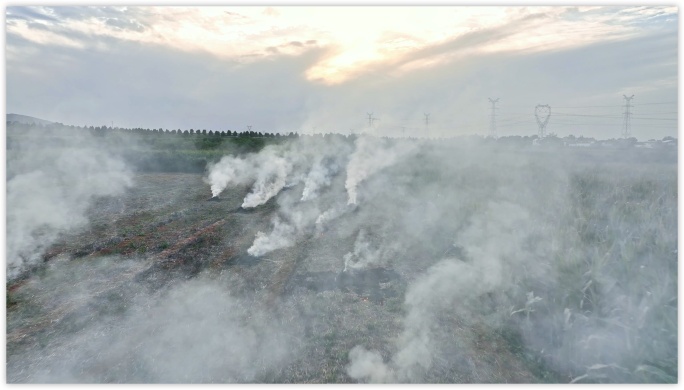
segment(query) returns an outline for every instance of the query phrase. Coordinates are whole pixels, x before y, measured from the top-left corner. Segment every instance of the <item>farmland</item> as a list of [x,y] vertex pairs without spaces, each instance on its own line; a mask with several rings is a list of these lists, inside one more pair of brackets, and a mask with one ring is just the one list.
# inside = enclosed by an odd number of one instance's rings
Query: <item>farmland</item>
[[[579,150],[568,148],[501,147],[450,140],[383,139],[366,135],[265,138],[222,141],[204,148],[195,140],[153,141],[122,137],[75,136],[59,142],[9,133],[8,152],[8,257],[8,266],[7,297],[7,382],[12,383],[379,383],[677,383],[677,150]],[[64,210],[64,215],[46,219],[27,210],[35,202]]]

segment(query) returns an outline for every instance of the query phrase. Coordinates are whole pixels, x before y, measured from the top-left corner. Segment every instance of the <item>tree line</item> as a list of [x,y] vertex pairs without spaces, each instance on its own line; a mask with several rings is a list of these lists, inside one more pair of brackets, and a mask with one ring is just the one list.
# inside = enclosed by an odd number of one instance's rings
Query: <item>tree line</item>
[[288,134],[265,132],[259,132],[250,130],[241,132],[228,130],[220,131],[194,129],[184,130],[180,129],[146,128],[137,127],[135,128],[126,128],[106,126],[85,126],[65,125],[58,122],[47,124],[26,123],[14,121],[7,121],[6,126],[20,131],[24,130],[39,129],[52,130],[71,129],[88,131],[94,135],[103,135],[107,133],[130,133],[144,135],[171,135],[190,136],[195,135],[225,137],[262,137],[267,138],[290,137],[288,138],[296,137],[299,133],[291,132]]

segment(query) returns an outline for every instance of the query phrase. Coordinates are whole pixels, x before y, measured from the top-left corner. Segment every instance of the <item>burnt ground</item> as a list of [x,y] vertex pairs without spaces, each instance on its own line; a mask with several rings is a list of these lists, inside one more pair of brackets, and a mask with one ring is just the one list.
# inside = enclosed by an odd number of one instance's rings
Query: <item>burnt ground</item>
[[[258,231],[270,232],[270,221],[277,208],[276,199],[250,211],[239,207],[249,187],[229,188],[218,199],[210,200],[208,186],[198,174],[139,174],[134,185],[124,196],[98,199],[89,210],[90,226],[85,231],[63,235],[44,255],[44,265],[7,286],[7,382],[108,382],[131,383],[162,382],[231,382],[330,383],[354,381],[346,374],[349,352],[356,344],[381,351],[386,359],[392,354],[391,343],[402,331],[406,286],[424,266],[417,262],[415,268],[386,265],[343,272],[343,256],[352,250],[356,232],[343,232],[344,224],[334,225],[320,235],[307,235],[293,247],[276,250],[260,258],[246,254]],[[154,346],[142,336],[135,346],[113,349],[107,358],[88,350],[73,352],[95,342],[78,339],[99,332],[117,335],[115,329],[136,313],[156,310],[154,301],[176,287],[196,280],[222,285],[247,309],[262,313],[287,329],[287,334],[293,337],[286,359],[275,363],[250,363],[247,367],[263,367],[248,375],[242,366],[222,374],[220,369],[192,377],[178,377],[155,368],[138,348],[153,350]],[[450,343],[440,350],[427,377],[429,382],[466,383],[544,382],[554,378],[521,350],[514,336],[489,331],[484,324],[445,316]],[[143,310],[138,302],[146,296],[149,307]],[[132,357],[113,363],[115,354]],[[68,371],[59,371],[68,363]]]

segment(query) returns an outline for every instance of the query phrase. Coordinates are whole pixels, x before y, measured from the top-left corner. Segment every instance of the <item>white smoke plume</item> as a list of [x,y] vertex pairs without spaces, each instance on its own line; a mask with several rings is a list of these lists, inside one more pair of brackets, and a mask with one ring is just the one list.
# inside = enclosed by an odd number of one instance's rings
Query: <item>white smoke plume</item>
[[372,248],[370,241],[366,237],[366,233],[362,228],[359,232],[356,239],[353,252],[349,252],[344,257],[344,272],[355,270],[365,269],[371,266],[378,265],[383,259],[384,252],[382,248]]
[[356,147],[350,158],[347,168],[347,177],[345,185],[348,193],[348,204],[357,204],[358,185],[367,178],[373,174],[387,167],[392,165],[400,158],[406,155],[409,151],[413,150],[414,144],[405,144],[398,142],[393,145],[389,145],[388,141],[374,137],[362,135],[357,138],[355,142]]
[[315,222],[316,235],[323,233],[327,225],[344,214],[350,210],[349,207],[341,205],[337,205],[330,208],[318,216]]
[[347,372],[353,379],[375,383],[404,382],[421,382],[425,372],[430,369],[437,346],[431,334],[437,314],[446,310],[453,310],[464,313],[463,318],[467,318],[470,307],[483,294],[509,287],[514,279],[510,277],[517,267],[517,257],[524,239],[517,227],[530,223],[528,214],[520,207],[509,203],[489,204],[488,210],[475,220],[465,232],[456,240],[456,244],[465,247],[471,260],[457,259],[445,259],[430,267],[427,272],[410,286],[405,297],[407,312],[404,322],[404,329],[396,343],[397,349],[389,362],[384,363],[379,352],[367,350],[361,346],[354,347],[349,353],[350,361]]
[[258,168],[256,181],[253,186],[252,190],[244,199],[242,206],[244,208],[251,208],[256,207],[265,203],[280,192],[284,188],[287,183],[287,178],[292,170],[292,164],[286,159],[281,157],[273,156],[266,154],[258,154],[262,159]]
[[274,250],[294,246],[300,237],[313,233],[315,220],[321,214],[317,205],[310,202],[299,202],[299,197],[292,194],[289,196],[285,196],[278,199],[280,209],[278,213],[272,220],[273,228],[269,234],[259,231],[257,232],[256,237],[252,245],[248,250],[248,254],[259,257]]
[[329,159],[321,158],[317,159],[307,176],[304,182],[304,189],[302,194],[301,201],[306,201],[314,199],[319,196],[319,191],[324,188],[330,186],[332,178],[331,176],[337,174],[340,168],[336,161],[325,161]]
[[324,190],[329,190],[333,179],[343,165],[350,149],[345,142],[325,142],[303,139],[294,142],[266,147],[258,153],[247,155],[242,159],[230,156],[224,157],[220,162],[209,167],[209,173],[206,180],[212,187],[212,192],[215,196],[231,184],[242,184],[254,181],[251,190],[245,197],[241,207],[252,208],[264,204],[277,195],[285,188],[293,187],[303,183],[303,189],[299,198],[287,197],[279,200],[279,215],[272,219],[272,229],[270,233],[259,231],[247,253],[253,256],[261,256],[274,250],[292,246],[298,238],[305,234],[313,233],[314,229],[320,229],[323,223],[342,214],[344,209],[332,208],[322,215],[319,209],[319,198]]
[[85,148],[43,150],[39,153],[27,154],[22,153],[17,159],[8,160],[8,167],[15,171],[7,183],[7,278],[13,279],[28,268],[41,262],[42,253],[58,238],[59,234],[76,229],[83,229],[87,224],[86,211],[96,197],[120,195],[132,184],[132,173],[122,161],[105,150]]
[[258,153],[252,153],[243,157],[229,156],[224,156],[219,162],[208,167],[208,174],[205,181],[211,185],[212,196],[216,197],[230,185],[240,185],[253,183],[251,191],[244,197],[242,208],[253,208],[264,204],[276,195],[284,188],[293,186],[304,180],[303,166],[306,166],[307,156],[299,152],[297,144],[287,144],[285,145],[271,145],[266,147]]
[[[118,275],[138,268],[136,260],[98,258],[90,262],[70,262],[31,287],[36,296],[49,302],[56,289],[62,294],[68,293],[72,302],[78,302],[82,305],[116,307],[116,311],[94,317],[92,311],[76,312],[62,320],[80,329],[76,332],[62,332],[59,342],[50,340],[47,345],[11,358],[12,382],[33,383],[239,383],[258,381],[271,370],[284,367],[297,353],[297,342],[301,327],[295,325],[298,318],[292,313],[283,313],[282,307],[268,311],[257,302],[241,299],[230,292],[227,286],[232,279],[222,281],[203,277],[176,284],[167,291],[150,292],[138,285],[123,287],[126,291],[119,291],[103,273]],[[119,300],[103,301],[99,293],[113,287],[112,296],[119,296]],[[94,276],[100,279],[92,282],[86,278],[73,281],[74,274]],[[279,310],[285,317],[274,314]]]
[[256,237],[251,247],[247,251],[249,255],[258,257],[277,249],[292,246],[296,236],[296,230],[293,226],[277,217],[273,220],[273,228],[270,234],[266,234],[260,231],[256,233]]
[[245,184],[253,179],[255,169],[249,157],[244,159],[232,156],[224,156],[219,162],[210,166],[207,180],[211,187],[212,196],[217,197],[229,185],[234,185]]

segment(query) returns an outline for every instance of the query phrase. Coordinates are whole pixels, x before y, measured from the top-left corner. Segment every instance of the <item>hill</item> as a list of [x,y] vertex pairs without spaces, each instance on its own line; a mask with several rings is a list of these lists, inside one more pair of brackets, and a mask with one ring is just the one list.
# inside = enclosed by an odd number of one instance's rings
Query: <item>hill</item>
[[17,114],[6,114],[6,122],[17,122],[27,124],[39,124],[46,125],[56,123],[51,121],[50,121],[29,116]]

